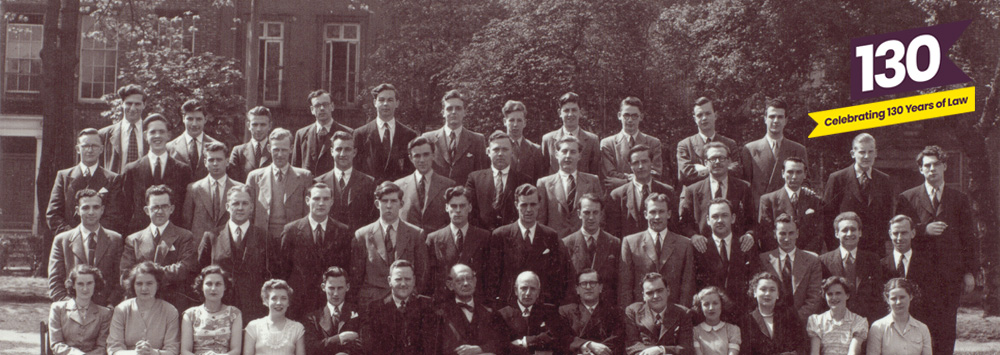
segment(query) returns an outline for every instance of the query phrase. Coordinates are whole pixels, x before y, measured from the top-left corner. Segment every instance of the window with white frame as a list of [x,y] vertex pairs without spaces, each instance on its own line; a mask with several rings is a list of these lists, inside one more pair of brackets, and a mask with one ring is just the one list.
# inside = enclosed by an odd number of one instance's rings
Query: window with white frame
[[113,39],[96,37],[90,34],[95,30],[95,19],[90,16],[83,16],[80,21],[81,25],[80,67],[79,84],[80,88],[79,97],[81,101],[96,101],[106,94],[113,93],[116,88],[118,44]]
[[4,91],[11,93],[38,93],[42,85],[40,52],[42,45],[43,28],[42,23],[42,15],[28,14],[11,14],[10,21],[7,26],[5,55],[4,60]]
[[359,69],[360,55],[359,51],[360,41],[360,24],[332,23],[325,26],[324,37],[324,55],[322,80],[323,88],[330,92],[334,100],[343,103],[356,103],[358,94]]
[[283,60],[283,23],[279,22],[260,22],[259,35],[258,65],[259,95],[265,105],[276,105],[280,103],[281,99]]

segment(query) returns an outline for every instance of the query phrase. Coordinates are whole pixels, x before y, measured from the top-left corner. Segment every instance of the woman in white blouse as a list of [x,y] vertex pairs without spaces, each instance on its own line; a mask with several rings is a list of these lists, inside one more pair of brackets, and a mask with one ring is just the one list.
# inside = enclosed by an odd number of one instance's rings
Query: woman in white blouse
[[853,289],[845,278],[838,276],[832,276],[823,281],[822,288],[830,310],[820,314],[810,315],[807,322],[807,332],[811,341],[811,355],[839,355],[844,354],[853,355],[862,354],[862,343],[866,340],[868,332],[868,323],[866,319],[848,310],[846,305]]
[[300,323],[286,318],[287,311],[290,306],[289,301],[293,291],[284,280],[273,279],[266,282],[260,290],[264,305],[270,310],[268,316],[251,321],[246,327],[244,341],[244,355],[305,355],[304,336],[304,326]]
[[919,298],[919,289],[915,283],[905,278],[895,278],[888,281],[885,286],[883,295],[891,310],[890,314],[874,322],[869,331],[867,350],[867,355],[932,355],[931,337],[927,326],[910,315],[910,304]]

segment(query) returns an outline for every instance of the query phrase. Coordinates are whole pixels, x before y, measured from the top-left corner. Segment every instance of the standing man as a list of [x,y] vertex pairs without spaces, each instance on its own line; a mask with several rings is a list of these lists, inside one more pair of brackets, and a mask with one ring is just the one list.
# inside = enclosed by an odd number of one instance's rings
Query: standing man
[[[861,218],[864,237],[859,245],[859,249],[873,252],[880,256],[886,255],[886,245],[890,242],[884,226],[885,221],[890,220],[894,214],[893,207],[894,191],[896,185],[891,182],[888,175],[873,167],[877,154],[875,138],[865,132],[854,137],[850,154],[854,160],[854,164],[831,174],[826,184],[823,198],[828,208],[826,215],[829,219],[844,212],[854,212]],[[828,234],[823,234],[829,246],[831,239]]]
[[208,232],[217,233],[225,224],[228,219],[226,204],[226,197],[231,188],[245,185],[228,178],[226,173],[227,163],[227,154],[225,145],[218,142],[211,142],[206,145],[203,165],[207,168],[208,176],[194,182],[187,186],[187,193],[183,208],[183,227],[189,227],[193,235],[199,240]]
[[622,240],[622,263],[620,267],[618,305],[629,305],[643,297],[643,275],[656,271],[667,278],[663,281],[670,290],[677,290],[667,295],[667,302],[679,304],[690,304],[695,291],[694,249],[690,240],[668,230],[670,215],[668,206],[672,203],[666,195],[653,193],[646,198],[645,205],[645,216],[649,223],[649,229],[626,237]]
[[454,298],[445,300],[440,304],[437,314],[441,317],[442,325],[439,338],[441,354],[498,354],[503,344],[494,323],[495,314],[494,310],[485,305],[482,297],[476,297],[480,292],[475,288],[478,283],[475,271],[467,265],[459,263],[450,268],[446,283],[449,290],[454,294]]
[[[774,219],[781,214],[787,214],[793,218],[800,232],[800,237],[797,242],[800,248],[818,254],[825,250],[834,249],[835,245],[824,246],[823,217],[825,206],[820,196],[803,185],[807,175],[807,166],[802,159],[795,157],[790,157],[783,160],[782,175],[785,184],[783,188],[763,195],[760,199],[758,214],[757,234],[762,236],[771,235],[773,231]],[[771,250],[777,247],[775,240],[770,238],[762,238],[761,242],[763,250]]]
[[394,114],[399,104],[398,93],[394,85],[383,83],[372,89],[371,93],[377,114],[376,118],[354,131],[355,146],[358,151],[355,164],[358,169],[373,176],[378,184],[383,181],[393,181],[410,173],[414,168],[408,157],[407,144],[418,136],[417,132],[396,120]]
[[925,180],[921,185],[907,190],[898,196],[895,211],[913,218],[916,233],[914,247],[917,252],[933,255],[937,261],[935,274],[939,278],[940,289],[925,291],[926,301],[936,305],[937,314],[927,321],[932,337],[935,354],[953,354],[956,335],[956,317],[962,293],[972,292],[975,287],[975,275],[980,270],[977,253],[978,245],[971,205],[966,195],[958,190],[945,185],[944,176],[947,169],[947,154],[939,146],[927,146],[917,157],[916,161]]
[[853,212],[844,212],[836,217],[833,224],[836,236],[840,243],[840,247],[820,256],[820,260],[823,265],[823,279],[833,276],[845,277],[851,285],[850,297],[847,301],[847,308],[866,318],[871,322],[880,319],[885,313],[885,306],[882,297],[882,290],[884,283],[888,279],[881,272],[880,262],[878,256],[871,252],[859,249],[860,240],[864,236],[862,232],[863,225],[859,216]]
[[658,176],[664,176],[661,142],[658,138],[640,132],[639,125],[643,118],[642,111],[642,103],[637,97],[627,97],[621,102],[618,117],[622,125],[622,131],[612,136],[604,138],[600,143],[600,148],[602,153],[601,176],[603,176],[606,188],[612,189],[625,184],[634,178],[631,163],[631,149],[638,145],[643,145],[649,148],[651,163],[651,174]]
[[438,318],[434,311],[431,298],[415,293],[415,274],[414,265],[405,259],[398,259],[389,266],[387,280],[392,293],[370,303],[363,319],[363,346],[367,354],[429,355],[438,354],[437,346]]
[[751,192],[749,183],[730,175],[727,167],[730,163],[728,147],[719,142],[713,142],[705,145],[705,156],[710,172],[709,178],[701,180],[689,186],[684,187],[681,195],[679,224],[683,235],[690,237],[695,248],[700,252],[705,252],[707,248],[707,240],[704,236],[712,232],[707,220],[709,206],[713,199],[722,198],[730,202],[731,213],[735,216],[736,220],[732,226],[734,235],[740,235],[740,247],[745,253],[756,242],[753,236],[753,216],[757,209],[751,202]]
[[98,133],[105,149],[101,160],[103,167],[113,172],[121,174],[127,164],[136,161],[148,151],[143,138],[143,131],[142,116],[146,94],[142,87],[134,84],[130,84],[118,89],[117,94],[122,101],[121,108],[124,118],[101,129]]
[[792,295],[778,300],[797,311],[800,321],[805,322],[810,315],[819,313],[823,309],[822,274],[822,264],[813,252],[799,250],[796,245],[798,234],[797,226],[791,216],[787,214],[781,214],[775,220],[774,236],[777,240],[778,248],[765,252],[759,255],[760,266],[767,272],[781,279],[782,295]]
[[717,113],[714,109],[712,101],[706,97],[700,97],[694,102],[693,117],[699,132],[682,140],[677,145],[678,186],[687,186],[704,179],[710,175],[710,170],[705,157],[704,146],[709,143],[719,142],[725,145],[730,152],[736,152],[738,147],[734,140],[717,133],[716,128]]
[[450,219],[449,225],[428,235],[426,242],[429,255],[429,288],[437,300],[447,299],[446,285],[444,281],[449,272],[451,266],[459,263],[467,265],[473,269],[483,272],[487,255],[491,246],[490,232],[469,224],[469,217],[472,209],[470,201],[471,192],[463,186],[456,186],[446,189],[445,198],[447,202],[445,207]]
[[332,145],[331,152],[335,164],[332,170],[316,178],[315,181],[324,183],[333,189],[333,206],[331,210],[331,217],[348,225],[350,230],[356,230],[378,216],[372,198],[376,185],[374,178],[354,168],[354,161],[357,151],[355,147],[355,138],[350,133],[339,131],[332,135]]
[[75,209],[81,221],[78,227],[59,233],[54,239],[49,259],[48,272],[49,295],[53,302],[69,298],[65,284],[68,275],[76,266],[85,264],[97,267],[108,281],[93,298],[95,303],[104,306],[117,304],[123,297],[122,291],[118,286],[119,272],[123,242],[120,234],[102,227],[101,220],[104,210],[103,196],[93,189],[83,188],[76,193]]
[[737,218],[732,212],[730,200],[719,198],[711,200],[708,209],[707,220],[712,232],[709,246],[705,252],[695,252],[696,285],[699,290],[711,286],[719,287],[724,292],[732,303],[723,309],[722,319],[727,322],[733,323],[737,321],[753,308],[754,302],[746,293],[747,286],[753,275],[759,268],[757,261],[759,253],[754,244],[747,252],[733,243],[738,241],[734,235],[732,227]]
[[318,176],[332,169],[334,165],[332,157],[328,153],[330,149],[330,139],[333,132],[338,131],[353,133],[353,129],[335,121],[332,116],[335,109],[330,93],[324,90],[317,90],[310,93],[307,98],[310,103],[310,111],[316,119],[316,123],[302,128],[295,133],[294,146],[292,153],[292,165],[301,168],[311,171],[313,176]]
[[689,355],[693,353],[694,346],[693,339],[693,327],[691,311],[683,306],[669,302],[670,296],[673,292],[669,285],[665,281],[663,275],[655,272],[650,272],[641,278],[643,301],[634,303],[628,306],[625,311],[625,321],[626,331],[625,342],[627,354],[666,354]]
[[599,178],[595,175],[580,171],[577,167],[581,156],[581,143],[575,136],[565,136],[560,139],[556,153],[559,164],[559,169],[556,173],[539,179],[537,183],[540,207],[538,221],[556,230],[561,238],[579,229],[581,224],[578,214],[580,196],[587,193],[593,193],[603,197],[603,189]]
[[804,146],[796,142],[784,138],[784,129],[788,119],[786,115],[787,105],[782,99],[768,99],[765,104],[766,109],[764,119],[766,134],[763,138],[746,144],[743,148],[741,155],[742,178],[750,182],[752,190],[753,206],[757,205],[760,197],[764,194],[780,189],[782,185],[781,176],[781,164],[789,157],[797,157],[808,164],[807,154]]
[[483,135],[464,128],[464,118],[466,114],[466,99],[458,90],[450,90],[442,98],[442,115],[445,120],[444,126],[437,130],[426,132],[423,136],[435,145],[433,160],[433,168],[435,172],[456,182],[460,185],[464,185],[469,174],[474,171],[487,168],[490,164],[485,154],[486,143]]
[[362,354],[361,340],[360,336],[362,324],[361,312],[355,305],[345,302],[347,293],[350,289],[349,278],[346,271],[342,268],[335,266],[331,266],[322,275],[323,282],[319,285],[326,297],[326,304],[307,315],[306,322],[305,340],[307,352],[311,354]]
[[227,171],[230,178],[242,182],[246,182],[247,175],[252,171],[270,164],[271,160],[270,149],[268,145],[268,136],[272,130],[271,114],[269,109],[263,106],[256,106],[247,113],[247,129],[251,134],[251,138],[249,142],[234,147],[231,154]]
[[515,188],[525,183],[532,183],[536,181],[519,172],[511,166],[512,154],[512,139],[505,133],[497,131],[490,135],[487,153],[491,161],[491,167],[473,172],[469,176],[465,184],[471,195],[472,213],[472,223],[483,228],[493,229],[512,222],[517,219],[516,204],[514,193]]
[[[915,233],[913,220],[905,215],[897,215],[889,221],[889,233],[894,250],[880,261],[880,270],[885,279],[900,277],[908,279],[916,283],[926,297],[926,290],[934,291],[940,288],[939,278],[935,276],[937,270],[936,257],[929,253],[923,253],[913,250],[912,243]],[[935,301],[925,297],[925,301],[919,302],[911,307],[912,313],[917,319],[926,319],[930,320],[937,316],[937,309],[939,305]]]
[[[90,189],[96,191],[100,196],[102,208],[101,214],[104,215],[103,202],[111,196],[110,192],[115,190],[114,185],[118,175],[99,165],[103,147],[98,131],[92,128],[88,128],[79,132],[77,140],[76,150],[80,158],[80,164],[58,172],[52,189],[46,213],[46,220],[50,229],[55,235],[74,228],[81,221],[77,211],[77,192],[84,189]],[[105,219],[104,224],[111,225],[110,219]],[[108,217],[112,217],[109,212]]]
[[[607,227],[613,235],[628,236],[648,229],[648,223],[644,216],[643,210],[645,198],[652,193],[658,193],[667,195],[671,201],[678,201],[678,196],[673,187],[653,179],[653,167],[652,152],[649,147],[638,143],[630,149],[629,153],[632,175],[630,182],[616,188],[610,193],[608,220]],[[676,217],[671,220],[670,228],[680,231],[678,219]],[[671,204],[669,208],[672,216],[679,216],[676,204]]]
[[559,114],[563,127],[545,134],[541,140],[543,161],[549,162],[548,174],[554,174],[561,169],[561,160],[557,153],[560,149],[560,143],[564,137],[570,136],[577,138],[579,156],[579,170],[589,174],[596,175],[600,173],[601,159],[598,135],[582,129],[579,124],[579,120],[584,116],[584,112],[580,104],[581,100],[579,94],[568,92],[559,98]]
[[524,137],[523,132],[527,124],[526,113],[526,106],[521,101],[508,100],[502,108],[503,120],[507,135],[509,135],[512,141],[512,153],[513,159],[511,164],[514,170],[528,177],[533,181],[537,181],[538,178],[548,175],[549,163],[542,155],[541,146],[531,141]]
[[435,171],[432,166],[434,158],[435,145],[425,137],[419,137],[409,142],[410,159],[416,169],[412,174],[396,180],[395,184],[402,190],[401,196],[403,205],[399,212],[399,216],[405,221],[427,231],[435,231],[447,225],[449,220],[444,208],[445,202],[444,194],[446,189],[456,185],[454,181]]
[[[579,216],[582,221],[582,228],[563,238],[562,240],[569,254],[573,274],[579,275],[583,270],[590,269],[595,271],[595,275],[602,275],[600,282],[602,287],[607,287],[609,292],[604,294],[606,303],[615,304],[618,287],[619,258],[621,249],[621,240],[600,228],[603,218],[603,203],[600,197],[594,194],[588,193],[582,196],[580,202]],[[567,290],[576,289],[578,296],[580,293],[576,283],[567,286]],[[599,289],[597,294],[601,294]]]
[[603,284],[600,280],[600,273],[594,269],[586,268],[578,272],[575,287],[579,301],[559,307],[559,313],[570,325],[574,338],[568,347],[573,354],[587,353],[591,354],[608,355],[624,352],[624,329],[621,316],[622,311],[614,302],[603,296]]
[[542,289],[541,280],[538,275],[530,271],[524,271],[517,276],[514,288],[517,296],[515,304],[508,305],[497,312],[496,325],[499,329],[506,344],[506,354],[522,355],[543,352],[562,354],[566,350],[573,337],[570,328],[559,314],[555,305],[543,302],[540,296]]
[[190,166],[193,171],[192,181],[200,180],[206,176],[208,172],[203,162],[203,157],[205,157],[205,145],[212,143],[219,143],[216,139],[204,134],[204,128],[206,121],[203,104],[197,100],[192,99],[183,103],[181,108],[185,132],[167,144],[167,149],[172,157]]
[[269,134],[269,143],[273,163],[265,167],[254,170],[249,173],[247,179],[247,184],[256,200],[253,224],[268,231],[270,238],[278,239],[286,223],[306,216],[306,204],[304,198],[307,189],[312,183],[313,176],[308,170],[294,167],[290,165],[290,157],[292,153],[292,137],[291,132],[283,128],[277,128]]

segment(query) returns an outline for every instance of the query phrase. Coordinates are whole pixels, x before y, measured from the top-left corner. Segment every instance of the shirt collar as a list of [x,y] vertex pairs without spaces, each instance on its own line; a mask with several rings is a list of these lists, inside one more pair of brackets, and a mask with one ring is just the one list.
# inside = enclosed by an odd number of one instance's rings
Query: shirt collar
[[855,162],[854,168],[856,172],[856,178],[860,178],[864,174],[869,178],[871,178],[871,172],[872,168],[867,169],[869,170],[864,170],[861,166],[856,163]]
[[213,179],[210,174],[208,177],[210,181],[210,183],[217,183],[222,185],[220,186],[225,186],[227,181],[228,177],[227,175],[223,175],[221,178],[217,179]]
[[344,178],[345,182],[349,181],[353,171],[353,167],[346,170],[340,170],[340,169],[336,167],[335,166],[333,170],[334,172],[334,177],[339,180],[342,176]]
[[[632,182],[633,186],[637,189],[637,191],[641,192],[643,188],[644,184],[640,182],[637,180],[633,179]],[[645,184],[648,185],[649,185],[651,190],[651,187],[652,181],[649,182]]]
[[392,119],[388,121],[384,121],[381,117],[376,117],[376,122],[377,128],[381,129],[382,128],[384,124],[388,124],[391,131],[394,128],[395,124],[395,118]]
[[714,135],[710,137],[705,135],[701,132],[699,131],[698,135],[702,138],[703,142],[708,142],[709,139],[713,139],[714,140],[717,135],[718,134],[712,134]]
[[779,248],[779,254],[782,261],[785,257],[790,255],[791,257],[791,261],[794,262],[796,251],[797,253],[797,248],[793,249],[792,251],[787,253],[783,250]]
[[[791,190],[786,184],[784,187],[783,187],[786,192],[790,198],[795,195],[796,191]],[[801,188],[800,188],[798,192],[801,192]],[[800,197],[802,196],[797,196]]]
[[721,238],[718,237],[713,234],[713,239],[717,246],[720,245],[720,241],[725,241],[727,245],[731,245],[732,235],[731,231],[730,234],[726,235],[725,237]]
[[655,232],[652,228],[648,228],[647,231],[649,234],[655,238],[658,237],[662,240],[663,239],[665,239],[666,233],[669,230],[665,229],[664,230],[659,232]]
[[533,305],[531,306],[524,306],[519,300],[516,302],[520,309],[522,314],[527,310],[529,313],[529,315],[533,307]]
[[709,175],[709,180],[710,184],[716,185],[721,183],[723,187],[724,186],[728,184],[728,175],[726,175],[720,180],[715,179],[715,177],[711,175]]
[[496,168],[491,166],[491,168],[493,172],[493,176],[496,177],[498,173],[498,172],[502,172],[502,174],[507,175],[509,174],[510,166],[509,164],[507,167],[501,170],[497,170]]
[[196,137],[191,136],[189,132],[185,131],[184,134],[186,143],[190,144],[192,139],[196,139],[197,142],[200,143],[204,142],[204,134],[203,132]]
[[262,141],[258,141],[252,138],[250,140],[252,147],[256,150],[259,145],[266,145],[266,139]]
[[[933,187],[930,183],[925,180],[924,186],[928,196],[932,196],[932,190],[936,187]],[[940,200],[944,186],[940,187],[942,188],[937,188],[937,196],[935,196]]]
[[564,135],[570,135],[575,137],[580,138],[580,131],[581,131],[580,127],[578,127],[573,131],[571,132],[566,129],[564,125],[561,129]]
[[525,236],[525,231],[531,231],[530,236],[531,240],[533,240],[535,236],[535,230],[538,224],[537,222],[531,227],[529,228],[525,227],[523,223],[522,223],[520,219],[518,219],[518,227],[519,227],[523,237],[524,234]]
[[278,168],[276,164],[271,164],[272,170],[272,174],[276,176],[279,170],[287,177],[289,169],[291,165],[287,164],[284,168]]
[[572,175],[574,179],[574,180],[578,180],[578,174],[579,170],[575,171],[572,173],[567,173],[563,171],[560,169],[558,173],[561,179],[564,180],[568,179],[568,176]]
[[150,150],[147,155],[148,156],[150,160],[150,164],[155,164],[158,157],[161,161],[161,164],[165,165],[166,164],[166,160],[168,157],[167,151],[164,151],[162,154],[158,155],[154,154],[152,150]]
[[770,136],[766,135],[765,134],[765,138],[769,145],[769,148],[772,148],[776,145],[774,144],[778,144],[780,145],[783,139],[783,137],[777,140],[772,139]]
[[414,171],[414,175],[416,179],[416,181],[418,184],[422,176],[426,181],[425,183],[429,186],[431,180],[434,173],[433,168],[426,173],[426,175],[422,174],[417,170]]
[[339,315],[340,315],[342,311],[343,303],[339,305],[335,306],[331,304],[328,302],[326,302],[327,309],[330,314],[332,315],[335,313]]
[[319,133],[321,128],[325,128],[326,129],[328,133],[332,131],[332,127],[334,122],[335,121],[331,119],[329,123],[326,125],[322,125],[317,121],[315,125],[316,127],[316,132]]
[[475,307],[474,298],[469,300],[468,302],[463,301],[459,299],[456,296],[455,300],[456,304],[460,303],[463,304],[467,304],[472,307]]
[[156,228],[158,230],[158,234],[162,237],[163,236],[163,232],[170,222],[168,220],[167,222],[163,224],[164,225],[158,227],[156,226],[152,223],[150,223],[149,227],[149,231],[152,233]]
[[459,138],[462,132],[463,127],[460,127],[454,130],[450,129],[451,128],[446,125],[442,128],[444,128],[445,135],[446,137],[450,137],[451,133],[454,132],[457,140]]
[[600,235],[602,230],[598,229],[595,234],[590,234],[586,232],[585,228],[581,226],[580,230],[585,239],[590,237],[594,238],[594,241],[596,241]]
[[308,217],[308,219],[310,224],[311,230],[315,230],[317,225],[321,225],[323,229],[323,231],[327,231],[327,225],[329,220],[328,216],[326,219],[325,217],[323,221],[316,221],[311,214]]
[[583,305],[592,315],[599,303],[599,301],[592,306],[589,306],[584,303],[581,300],[581,305]]
[[99,164],[95,164],[92,166],[88,166],[81,161],[79,165],[80,169],[81,169],[81,173],[85,171],[89,171],[91,175],[95,174],[98,168],[99,168]]
[[725,322],[721,322],[714,326],[711,326],[706,323],[707,322],[703,322],[699,324],[700,329],[701,328],[707,332],[714,332],[720,330],[725,327],[726,323]]
[[248,220],[243,222],[243,223],[238,225],[234,223],[231,219],[228,223],[231,232],[237,229],[241,231],[240,235],[245,237],[247,231],[249,227],[249,218]]
[[467,236],[469,227],[469,225],[467,222],[464,227],[459,228],[453,224],[449,223],[449,227],[453,235],[457,236],[459,230],[461,230],[463,236]]
[[401,304],[404,300],[399,299],[395,294],[391,294],[391,296],[397,308],[401,308]]
[[856,261],[857,257],[857,249],[856,247],[854,251],[849,251],[842,246],[841,245],[838,249],[840,250],[840,254],[842,258],[842,262],[848,260],[848,254],[852,256]]
[[388,226],[391,226],[393,230],[398,232],[398,227],[400,219],[397,218],[394,222],[388,225],[387,225],[385,221],[380,218],[379,221],[380,226],[382,229],[383,233],[385,232]]
[[97,231],[98,230],[93,231],[89,230],[81,223],[79,227],[79,230],[85,241],[89,240],[89,237],[91,233],[96,233]]
[[905,256],[907,263],[911,260],[912,254],[912,249],[910,249],[910,250],[904,253],[900,253],[899,251],[893,249],[894,264],[898,264],[901,256]]

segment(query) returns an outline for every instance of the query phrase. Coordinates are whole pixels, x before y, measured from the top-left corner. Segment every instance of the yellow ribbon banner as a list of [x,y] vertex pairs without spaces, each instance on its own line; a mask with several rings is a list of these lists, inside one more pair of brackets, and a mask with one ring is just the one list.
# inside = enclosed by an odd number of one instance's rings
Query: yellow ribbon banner
[[810,113],[808,115],[818,124],[808,138],[819,137],[867,129],[936,118],[975,111],[975,87],[964,88],[909,97]]

